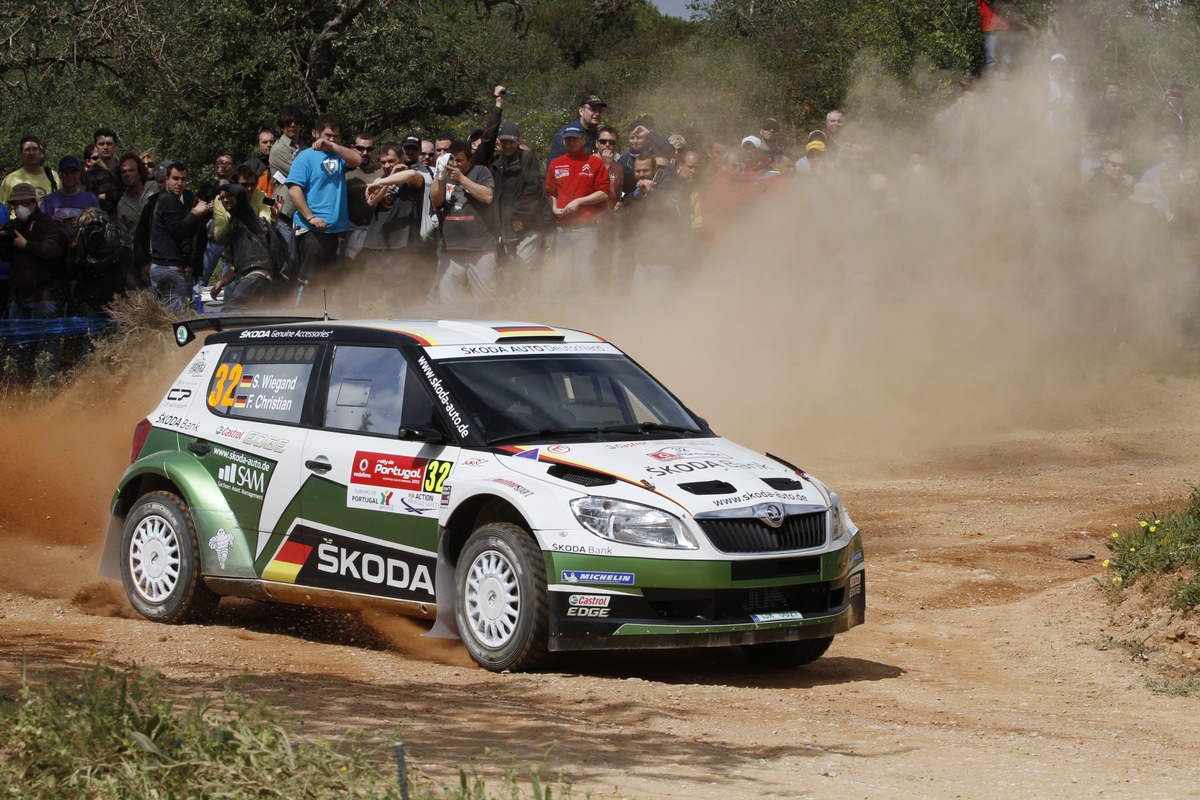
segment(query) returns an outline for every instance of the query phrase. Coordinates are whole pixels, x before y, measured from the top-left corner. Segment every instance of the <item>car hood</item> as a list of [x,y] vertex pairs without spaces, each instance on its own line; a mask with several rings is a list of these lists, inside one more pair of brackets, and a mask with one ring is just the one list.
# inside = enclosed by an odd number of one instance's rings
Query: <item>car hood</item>
[[581,490],[594,495],[606,495],[604,484],[589,486],[587,473],[596,473],[671,501],[693,515],[718,516],[723,512],[769,503],[784,504],[790,514],[800,510],[829,507],[828,491],[812,477],[786,467],[772,459],[721,438],[573,444],[499,448],[500,462],[520,474],[545,480],[552,479],[576,484]]

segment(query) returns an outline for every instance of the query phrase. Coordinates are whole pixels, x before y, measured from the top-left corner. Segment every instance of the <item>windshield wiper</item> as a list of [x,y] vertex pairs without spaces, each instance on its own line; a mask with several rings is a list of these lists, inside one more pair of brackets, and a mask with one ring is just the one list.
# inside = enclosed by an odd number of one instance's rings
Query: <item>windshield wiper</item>
[[700,434],[704,432],[695,428],[646,421],[637,423],[608,426],[599,430],[604,433],[627,433],[631,434],[654,433],[662,432],[684,434]]
[[490,446],[512,441],[518,441],[530,438],[544,438],[554,436],[568,436],[593,435],[602,432],[600,428],[543,428],[536,430],[524,431],[491,438],[485,441]]

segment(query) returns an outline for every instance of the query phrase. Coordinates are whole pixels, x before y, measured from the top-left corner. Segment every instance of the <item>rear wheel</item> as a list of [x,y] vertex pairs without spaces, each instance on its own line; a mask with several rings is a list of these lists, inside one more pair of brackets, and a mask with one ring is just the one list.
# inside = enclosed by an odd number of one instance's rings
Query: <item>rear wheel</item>
[[751,662],[759,666],[778,667],[784,668],[805,665],[817,661],[828,649],[834,640],[833,636],[819,638],[785,642],[779,642],[745,645],[740,646],[744,653]]
[[543,555],[532,536],[519,526],[509,523],[495,522],[482,525],[469,538],[458,560],[455,573],[456,594],[455,610],[460,636],[475,662],[492,671],[521,671],[533,669],[548,659],[549,603]]
[[138,613],[151,620],[169,623],[201,621],[211,616],[220,598],[206,586],[201,578],[199,553],[195,525],[187,505],[178,496],[159,490],[139,498],[127,516],[121,546],[121,567],[122,581],[129,600]]

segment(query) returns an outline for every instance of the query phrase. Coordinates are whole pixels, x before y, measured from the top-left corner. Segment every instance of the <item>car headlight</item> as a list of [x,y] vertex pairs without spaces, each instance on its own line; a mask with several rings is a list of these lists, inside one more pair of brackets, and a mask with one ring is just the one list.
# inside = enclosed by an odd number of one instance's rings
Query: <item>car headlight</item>
[[666,512],[639,504],[604,497],[584,497],[570,501],[571,508],[579,523],[587,530],[602,538],[617,542],[642,546],[681,549],[698,549],[697,543],[678,518]]
[[849,542],[857,530],[846,513],[837,493],[830,492],[830,513],[832,520],[832,531],[831,544],[841,544]]

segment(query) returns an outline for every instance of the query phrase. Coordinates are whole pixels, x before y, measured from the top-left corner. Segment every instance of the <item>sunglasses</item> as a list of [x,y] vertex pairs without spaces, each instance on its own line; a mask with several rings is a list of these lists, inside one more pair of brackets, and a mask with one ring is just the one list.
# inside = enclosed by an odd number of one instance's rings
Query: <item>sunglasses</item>
[[375,148],[373,146],[367,147],[354,145],[354,149],[362,153],[366,153],[373,152]]
[[423,157],[429,157],[435,155],[435,153],[431,151],[422,151],[424,150],[420,151],[420,155]]
[[598,139],[596,143],[603,145],[610,145],[614,146],[618,143],[616,139]]

